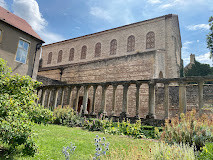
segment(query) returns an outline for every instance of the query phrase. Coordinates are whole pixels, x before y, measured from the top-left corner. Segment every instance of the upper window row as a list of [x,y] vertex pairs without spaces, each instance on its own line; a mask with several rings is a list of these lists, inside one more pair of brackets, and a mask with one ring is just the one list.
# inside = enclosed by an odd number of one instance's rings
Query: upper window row
[[[152,32],[148,32],[146,36],[146,49],[156,48],[155,47],[155,33],[151,31]],[[135,50],[135,36],[132,35],[128,37],[127,42],[127,52],[131,52]],[[110,55],[115,55],[117,50],[117,41],[116,39],[112,39],[110,43]],[[100,57],[101,55],[101,44],[99,41],[95,46],[95,57]],[[81,59],[86,59],[87,51],[87,47],[88,46],[84,45],[81,50]],[[74,59],[74,55],[75,49],[73,48],[70,49],[69,57],[69,61],[73,61]],[[63,62],[62,61],[63,52],[61,49],[58,54],[58,56],[57,63]],[[52,58],[52,53],[51,51],[48,55],[47,64],[51,64]]]

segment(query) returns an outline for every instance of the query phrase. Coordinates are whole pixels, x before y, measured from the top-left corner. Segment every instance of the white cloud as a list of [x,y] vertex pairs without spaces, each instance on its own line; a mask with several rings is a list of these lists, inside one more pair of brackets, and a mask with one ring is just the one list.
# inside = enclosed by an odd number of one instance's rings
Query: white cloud
[[213,66],[213,62],[211,58],[210,60],[210,52],[203,54],[195,57],[195,59],[201,63],[210,64],[210,66]]
[[39,35],[43,38],[46,43],[50,43],[62,40],[64,39],[62,36],[51,32],[47,29],[48,24],[46,20],[43,17],[39,9],[39,6],[36,0],[13,0],[12,9],[13,7],[14,14],[26,20]]
[[148,0],[148,3],[155,4],[163,3],[159,0]]
[[166,1],[162,1],[165,2],[161,4],[160,7],[162,9],[172,9],[175,7],[177,8],[175,9],[179,9],[184,10],[182,9],[187,9],[191,8],[196,7],[196,9],[202,6],[208,7],[208,8],[210,7],[211,9],[212,0],[168,0]]
[[44,40],[45,40],[45,44],[48,44],[64,40],[65,38],[62,36],[61,35],[50,32],[49,32],[45,30],[46,31],[39,31],[38,34],[41,35]]
[[39,7],[37,2],[35,1],[37,0],[13,0],[13,5],[12,5],[14,13],[15,14],[20,17],[26,20],[32,27],[35,31],[39,31],[43,29],[47,26],[47,22],[42,16],[39,10]]
[[4,0],[0,0],[0,6],[8,10],[8,8],[6,2]]
[[195,25],[190,25],[186,27],[188,30],[194,30],[192,31],[197,30],[208,30],[209,28],[209,24],[199,24]]
[[187,41],[183,43],[182,48],[184,49],[188,49],[190,44],[194,43],[191,41]]
[[138,7],[139,6],[143,6],[144,4],[144,2],[143,1],[131,0],[126,0],[125,2],[122,0],[111,1],[107,0],[102,0],[101,2],[98,0],[88,0],[89,8],[90,9],[89,13],[93,16],[103,20],[107,21],[115,26],[127,24],[135,22],[135,17],[133,16],[134,12],[134,9]]
[[104,19],[108,21],[112,21],[112,16],[111,18],[110,12],[107,11],[102,8],[98,7],[91,7],[90,10],[90,14],[99,18],[100,18]]

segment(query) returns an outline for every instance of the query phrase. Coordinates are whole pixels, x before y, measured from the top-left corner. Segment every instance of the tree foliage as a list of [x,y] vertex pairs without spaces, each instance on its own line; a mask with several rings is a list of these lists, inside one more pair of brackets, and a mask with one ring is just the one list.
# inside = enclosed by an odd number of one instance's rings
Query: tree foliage
[[24,153],[30,155],[35,155],[36,147],[32,137],[33,137],[31,130],[32,126],[36,123],[46,123],[52,120],[52,114],[50,110],[45,109],[41,106],[36,104],[35,101],[37,99],[37,95],[35,94],[35,90],[41,83],[32,80],[29,76],[11,75],[11,69],[6,66],[6,62],[0,58],[0,141],[9,145],[13,151],[17,146],[24,145],[24,150],[23,148]]
[[190,69],[186,70],[185,71],[185,75],[186,77],[193,76],[204,76],[213,75],[213,70],[212,66],[211,68],[209,64],[205,64],[199,63],[199,62],[195,60],[195,62]]
[[210,17],[208,23],[209,21],[210,31],[208,35],[207,33],[207,47],[210,51],[210,58],[213,58],[213,17],[212,16]]

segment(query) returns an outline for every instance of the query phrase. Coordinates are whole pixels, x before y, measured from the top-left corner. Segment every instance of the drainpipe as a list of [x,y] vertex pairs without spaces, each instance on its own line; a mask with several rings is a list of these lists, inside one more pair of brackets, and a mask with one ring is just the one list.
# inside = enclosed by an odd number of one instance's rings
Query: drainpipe
[[34,58],[33,63],[32,72],[31,79],[33,75],[33,73],[35,63],[36,55],[37,51],[41,48],[42,44],[43,43],[39,43],[36,45],[36,49]]

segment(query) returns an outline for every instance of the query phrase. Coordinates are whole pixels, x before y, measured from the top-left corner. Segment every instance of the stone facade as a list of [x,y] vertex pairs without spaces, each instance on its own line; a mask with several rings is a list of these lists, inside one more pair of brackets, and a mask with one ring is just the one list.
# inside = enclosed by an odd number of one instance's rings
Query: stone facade
[[[139,80],[158,78],[178,78],[180,74],[181,58],[181,40],[177,15],[169,15],[160,17],[140,22],[108,30],[88,35],[47,45],[43,46],[42,61],[42,66],[39,70],[39,75],[48,78],[65,82],[69,84],[76,83],[90,83],[116,81]],[[139,116],[145,118],[148,113],[148,98],[149,100],[148,85],[144,83],[139,90],[140,98],[140,107]],[[128,116],[135,116],[135,98],[136,86],[131,84],[128,88]],[[115,115],[119,115],[122,110],[122,105],[123,85],[118,85],[116,91]],[[106,90],[106,109],[107,115],[112,115],[112,103],[113,87],[109,86]],[[96,104],[95,113],[99,112],[101,108],[102,102],[101,98],[103,93],[102,87],[98,86],[96,94]],[[90,109],[93,99],[93,87],[90,87],[88,91],[88,102]],[[84,93],[84,89],[82,86],[79,92],[79,105],[82,104]],[[74,95],[72,101],[75,103]],[[75,88],[73,93],[77,93]],[[60,105],[60,98],[58,101]]]

